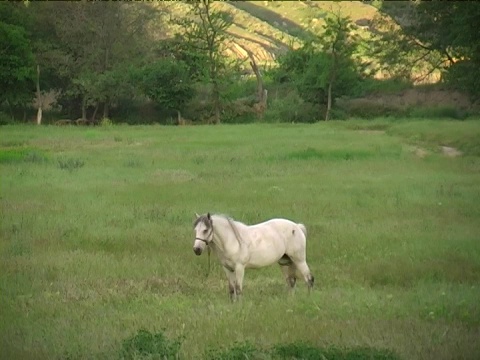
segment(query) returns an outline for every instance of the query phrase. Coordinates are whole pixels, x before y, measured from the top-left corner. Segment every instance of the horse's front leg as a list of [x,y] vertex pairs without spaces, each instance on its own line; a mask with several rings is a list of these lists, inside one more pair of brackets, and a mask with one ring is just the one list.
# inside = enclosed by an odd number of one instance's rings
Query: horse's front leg
[[236,292],[235,279],[236,281],[235,272],[230,268],[224,267],[224,270],[227,277],[228,282],[230,299],[233,301],[237,300],[236,299]]
[[243,292],[243,285],[244,273],[245,269],[244,265],[237,264],[235,268],[235,277],[236,293],[237,297],[241,297],[241,296]]

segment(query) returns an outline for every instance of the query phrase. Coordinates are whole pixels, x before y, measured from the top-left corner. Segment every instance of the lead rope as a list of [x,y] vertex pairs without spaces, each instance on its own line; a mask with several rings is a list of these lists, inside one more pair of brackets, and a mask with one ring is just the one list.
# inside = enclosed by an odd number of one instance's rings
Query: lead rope
[[[210,246],[207,242],[207,250],[208,258],[207,263],[208,261],[207,268],[207,273],[206,277],[209,277],[211,266],[211,258],[210,260],[211,248]],[[211,224],[212,232],[213,233],[213,221]],[[212,242],[213,240],[213,234],[212,235]]]
[[210,266],[211,262],[210,258],[211,250],[211,249],[209,245],[207,245],[208,262],[207,271],[207,275],[205,276],[209,277],[211,265]]

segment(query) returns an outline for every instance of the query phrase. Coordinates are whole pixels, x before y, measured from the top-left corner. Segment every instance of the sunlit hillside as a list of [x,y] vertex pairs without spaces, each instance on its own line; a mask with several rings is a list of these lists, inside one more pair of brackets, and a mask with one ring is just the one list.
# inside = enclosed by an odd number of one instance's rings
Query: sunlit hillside
[[[360,2],[350,1],[333,2],[329,1],[232,1],[230,2],[215,2],[214,8],[229,13],[232,17],[233,23],[229,30],[231,37],[228,46],[230,55],[243,59],[247,57],[249,52],[261,63],[274,61],[278,55],[284,52],[289,48],[298,46],[301,42],[322,34],[325,16],[330,12],[347,16],[360,25],[357,31],[368,33],[368,26],[364,26],[373,18],[377,11],[375,7]],[[168,2],[162,5],[170,17],[184,17],[190,8],[188,4],[177,2]]]

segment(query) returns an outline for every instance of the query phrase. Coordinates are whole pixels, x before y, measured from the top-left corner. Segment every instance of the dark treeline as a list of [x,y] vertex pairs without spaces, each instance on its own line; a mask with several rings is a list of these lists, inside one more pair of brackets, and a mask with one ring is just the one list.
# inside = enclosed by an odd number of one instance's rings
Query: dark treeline
[[362,103],[361,108],[346,100],[405,89],[415,84],[435,80],[444,88],[458,90],[476,100],[480,92],[480,4],[474,1],[464,2],[431,1],[399,2],[377,1],[367,2],[379,10],[375,17],[362,24],[353,22],[339,11],[334,11],[324,18],[321,35],[304,32],[301,46],[292,47],[278,57],[275,66],[258,64],[253,53],[242,59],[227,57],[226,44],[232,39],[229,31],[234,19],[224,4],[207,1],[181,3],[186,10],[180,16],[173,15],[171,2],[148,3],[80,1],[76,2],[0,2],[0,123],[19,122],[97,124],[103,121],[136,124],[156,122],[170,124],[267,121],[306,122],[362,116],[408,115],[407,111],[382,105],[381,109]]

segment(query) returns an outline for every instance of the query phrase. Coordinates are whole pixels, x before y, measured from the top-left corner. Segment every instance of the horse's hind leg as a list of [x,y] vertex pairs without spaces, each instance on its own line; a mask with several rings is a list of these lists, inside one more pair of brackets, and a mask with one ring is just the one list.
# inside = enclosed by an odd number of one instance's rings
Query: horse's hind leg
[[288,286],[292,289],[296,288],[295,287],[296,281],[296,267],[294,263],[293,262],[288,265],[281,265],[281,269],[283,273]]
[[305,281],[307,284],[309,292],[313,288],[314,282],[314,278],[310,271],[310,270],[306,262],[304,260],[303,262],[297,263],[296,266],[297,268],[303,276]]

